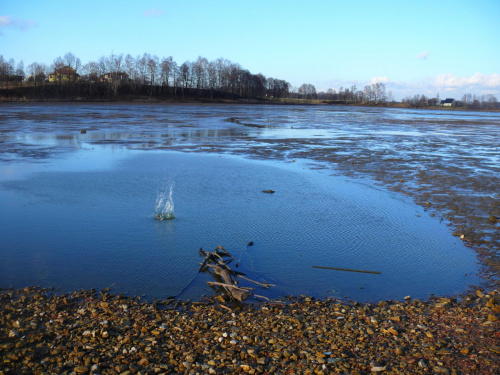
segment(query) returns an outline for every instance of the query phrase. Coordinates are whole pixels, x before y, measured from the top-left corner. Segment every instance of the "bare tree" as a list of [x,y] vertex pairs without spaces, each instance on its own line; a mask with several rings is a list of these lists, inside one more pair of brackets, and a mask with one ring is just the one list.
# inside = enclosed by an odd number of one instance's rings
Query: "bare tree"
[[29,77],[27,79],[33,82],[35,87],[39,85],[44,83],[46,77],[47,71],[47,67],[43,64],[41,64],[34,62],[27,67]]
[[304,83],[299,87],[298,94],[304,98],[307,99],[312,99],[316,97],[316,89],[314,85],[310,84],[306,84]]
[[180,67],[180,79],[182,83],[183,87],[183,88],[187,89],[189,84],[191,68],[191,64],[189,61],[185,61]]
[[170,57],[164,58],[162,59],[161,64],[161,74],[162,84],[164,84],[168,89],[169,85],[169,79],[173,72],[173,60],[172,56],[168,56]]
[[196,88],[198,91],[198,93],[200,93],[200,89],[204,89],[208,86],[206,83],[207,79],[207,75],[208,61],[207,59],[200,56],[195,63],[192,64],[193,70],[193,75],[195,76],[196,82]]
[[132,84],[132,89],[135,90],[138,78],[138,76],[136,66],[136,62],[134,58],[129,54],[125,57],[125,62],[124,62],[126,73],[128,74],[129,80]]

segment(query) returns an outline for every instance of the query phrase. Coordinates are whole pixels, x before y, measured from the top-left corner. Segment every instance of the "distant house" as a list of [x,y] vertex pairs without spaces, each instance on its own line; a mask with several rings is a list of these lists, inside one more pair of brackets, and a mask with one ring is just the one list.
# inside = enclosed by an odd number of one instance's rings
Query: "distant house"
[[68,66],[65,66],[60,69],[55,70],[54,72],[49,74],[48,78],[49,82],[64,83],[74,82],[79,80],[80,75],[76,73],[76,70]]
[[441,100],[440,104],[442,105],[440,106],[445,106],[449,107],[454,106],[452,105],[456,102],[455,101],[453,98],[446,98],[445,100]]
[[129,78],[128,74],[124,72],[110,72],[100,76],[99,81],[102,82],[106,82],[110,83],[114,81],[113,80],[121,82],[127,82]]

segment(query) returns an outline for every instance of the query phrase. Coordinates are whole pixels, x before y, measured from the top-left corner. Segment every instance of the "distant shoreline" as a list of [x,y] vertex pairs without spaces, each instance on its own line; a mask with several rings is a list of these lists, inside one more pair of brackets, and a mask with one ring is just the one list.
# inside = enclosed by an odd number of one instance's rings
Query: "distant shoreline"
[[350,103],[341,101],[319,100],[291,99],[268,99],[264,98],[258,99],[225,99],[221,98],[213,99],[207,98],[185,97],[179,96],[160,99],[158,98],[140,97],[116,98],[46,98],[6,97],[2,96],[2,90],[0,90],[0,104],[5,103],[31,103],[62,104],[79,103],[102,104],[108,103],[121,104],[189,104],[212,105],[224,104],[231,105],[272,105],[337,106],[364,107],[371,108],[394,108],[424,110],[434,110],[458,112],[500,112],[498,109],[473,109],[461,107],[423,106],[415,107],[398,102],[377,104],[368,103],[364,104],[360,103]]

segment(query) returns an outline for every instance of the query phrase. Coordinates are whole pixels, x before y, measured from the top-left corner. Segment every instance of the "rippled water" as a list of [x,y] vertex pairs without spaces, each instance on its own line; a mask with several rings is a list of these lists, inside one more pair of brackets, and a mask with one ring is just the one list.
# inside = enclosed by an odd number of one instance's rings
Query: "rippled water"
[[[276,284],[274,288],[256,291],[271,298],[291,294],[345,297],[361,300],[400,299],[407,295],[423,299],[431,293],[445,294],[462,292],[470,283],[480,283],[475,254],[454,237],[445,222],[431,217],[409,198],[373,185],[370,181],[331,175],[331,171],[311,169],[307,157],[290,164],[275,160],[251,160],[218,152],[226,147],[236,154],[248,147],[260,147],[272,154],[273,148],[265,146],[267,139],[321,138],[335,133],[341,142],[342,133],[353,135],[368,131],[341,119],[370,115],[347,110],[332,120],[325,111],[253,107],[159,106],[86,106],[2,107],[2,148],[0,170],[0,287],[35,285],[60,287],[64,290],[111,287],[113,291],[162,298],[178,294],[194,278],[182,296],[196,298],[212,291],[205,283],[211,276],[197,273],[201,260],[197,249],[212,250],[220,244],[242,260],[238,270],[257,280]],[[158,195],[171,192],[176,217],[172,220],[155,220]],[[382,131],[385,135],[398,136],[407,132],[404,112],[393,115],[400,123]],[[314,265],[380,271],[380,275],[314,269]],[[273,189],[275,194],[263,194],[263,189]],[[161,148],[198,152],[166,151]],[[250,240],[255,244],[244,251]]]

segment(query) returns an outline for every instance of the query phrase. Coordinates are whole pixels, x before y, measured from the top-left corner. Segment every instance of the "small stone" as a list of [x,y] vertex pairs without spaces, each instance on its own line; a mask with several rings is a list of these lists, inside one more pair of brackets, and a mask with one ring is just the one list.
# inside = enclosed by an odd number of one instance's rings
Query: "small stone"
[[386,371],[387,366],[374,366],[369,369],[373,372],[381,372]]
[[100,368],[98,364],[95,364],[91,366],[91,372],[99,372]]
[[90,370],[85,366],[78,366],[74,368],[74,371],[77,373],[86,373]]
[[407,295],[409,296],[405,296],[404,299],[405,300],[411,300],[411,296]]
[[147,366],[149,363],[148,359],[144,358],[143,358],[137,363],[142,366]]
[[469,353],[469,349],[465,348],[460,351],[462,353],[460,354],[467,355]]
[[449,370],[447,368],[440,366],[434,366],[433,369],[434,372],[442,373],[447,374],[449,374]]
[[423,359],[422,359],[418,362],[418,366],[421,368],[426,368],[427,366],[427,365]]
[[19,336],[19,332],[16,330],[10,330],[8,335],[9,335],[10,338],[18,337]]
[[207,364],[210,366],[215,366],[216,364],[214,360],[209,360]]
[[497,316],[492,314],[488,314],[488,321],[493,322],[494,322],[498,321],[498,317]]
[[500,354],[500,346],[492,345],[488,347],[490,348],[489,349],[495,353]]
[[250,370],[250,366],[248,365],[241,365],[240,367],[246,372],[248,372]]

